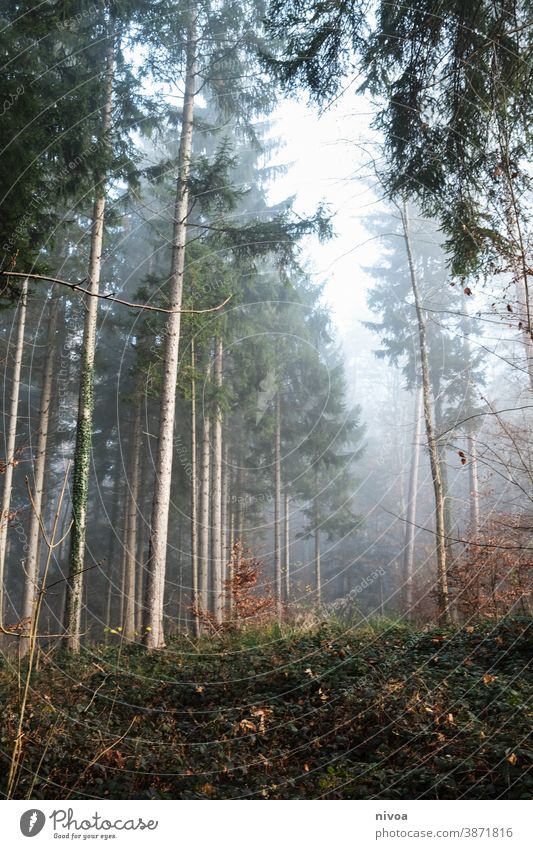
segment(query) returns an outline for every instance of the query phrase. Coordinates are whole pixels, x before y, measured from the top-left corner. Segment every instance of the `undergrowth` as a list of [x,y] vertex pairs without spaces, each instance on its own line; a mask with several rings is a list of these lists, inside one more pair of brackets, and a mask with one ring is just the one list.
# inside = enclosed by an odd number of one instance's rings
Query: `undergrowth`
[[[400,623],[383,620],[363,626],[330,621],[311,629],[274,625],[194,642],[184,637],[173,639],[164,651],[148,654],[139,646],[86,646],[79,658],[55,652],[34,673],[24,728],[22,767],[18,777],[16,798],[244,798],[291,799],[530,798],[533,790],[531,728],[533,686],[529,666],[532,653],[532,621],[510,619],[458,628],[418,630]],[[4,782],[17,719],[20,669],[4,659],[0,667],[0,684],[3,706],[0,730]]]

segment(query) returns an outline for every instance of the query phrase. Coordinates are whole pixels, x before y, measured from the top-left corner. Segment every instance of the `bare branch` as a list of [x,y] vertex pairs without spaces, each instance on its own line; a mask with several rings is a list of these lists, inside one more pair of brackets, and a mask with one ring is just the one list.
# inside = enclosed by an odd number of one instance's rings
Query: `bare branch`
[[30,278],[36,280],[43,280],[67,287],[73,291],[80,292],[90,297],[94,297],[131,308],[145,311],[149,311],[166,314],[173,314],[177,313],[186,314],[204,314],[219,311],[228,303],[232,296],[228,296],[223,302],[215,307],[211,308],[197,310],[193,309],[182,309],[176,310],[168,309],[127,301],[118,297],[113,293],[106,294],[90,292],[81,285],[50,276],[30,273],[0,271],[0,276],[11,277]]

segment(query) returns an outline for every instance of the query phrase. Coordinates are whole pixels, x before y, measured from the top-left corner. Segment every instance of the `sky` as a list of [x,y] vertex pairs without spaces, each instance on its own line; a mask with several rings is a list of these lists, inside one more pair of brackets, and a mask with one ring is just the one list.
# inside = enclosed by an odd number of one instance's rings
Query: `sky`
[[379,254],[379,243],[370,239],[363,225],[364,217],[377,209],[377,195],[372,189],[368,163],[372,132],[370,126],[371,115],[369,103],[363,96],[349,92],[321,114],[317,107],[295,100],[283,100],[274,115],[272,135],[282,137],[285,143],[274,158],[274,164],[292,164],[286,175],[279,177],[271,187],[270,200],[275,203],[295,194],[295,210],[301,214],[311,214],[320,202],[325,202],[333,216],[334,238],[323,244],[310,237],[304,244],[304,254],[309,259],[309,271],[320,282],[326,281],[325,298],[332,310],[335,323],[342,336],[358,318],[369,318],[366,306],[366,290],[369,282],[361,267],[372,263]]

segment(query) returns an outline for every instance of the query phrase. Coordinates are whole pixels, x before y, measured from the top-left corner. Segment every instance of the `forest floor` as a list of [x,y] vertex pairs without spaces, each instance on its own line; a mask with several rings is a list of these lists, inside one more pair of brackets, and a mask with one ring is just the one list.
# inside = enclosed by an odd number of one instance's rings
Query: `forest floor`
[[[533,791],[533,748],[531,744],[533,623],[519,618],[458,628],[421,630],[385,621],[367,626],[325,623],[311,631],[273,628],[192,642],[183,637],[171,641],[166,650],[148,656],[139,646],[86,647],[80,660],[56,653],[34,673],[24,728],[24,758],[16,798],[232,798],[298,799],[531,798]],[[2,783],[13,744],[23,670],[4,660],[0,666]]]

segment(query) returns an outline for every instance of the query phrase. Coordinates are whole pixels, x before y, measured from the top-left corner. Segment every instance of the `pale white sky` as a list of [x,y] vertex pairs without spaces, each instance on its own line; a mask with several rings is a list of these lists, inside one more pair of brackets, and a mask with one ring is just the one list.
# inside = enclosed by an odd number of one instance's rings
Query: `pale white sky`
[[277,202],[290,195],[296,195],[295,209],[301,214],[310,214],[321,201],[327,202],[333,215],[334,238],[321,246],[314,238],[305,242],[305,254],[309,257],[310,269],[320,281],[327,280],[325,296],[333,311],[335,321],[342,335],[355,319],[368,316],[365,303],[367,280],[360,267],[375,260],[380,244],[370,240],[362,222],[365,216],[376,209],[376,196],[365,179],[371,173],[368,166],[370,146],[369,141],[373,135],[369,125],[371,119],[369,103],[362,97],[348,91],[338,102],[320,115],[318,109],[303,102],[283,101],[274,114],[273,135],[284,139],[284,145],[274,158],[274,163],[292,163],[288,173],[275,181],[270,192],[270,201]]

